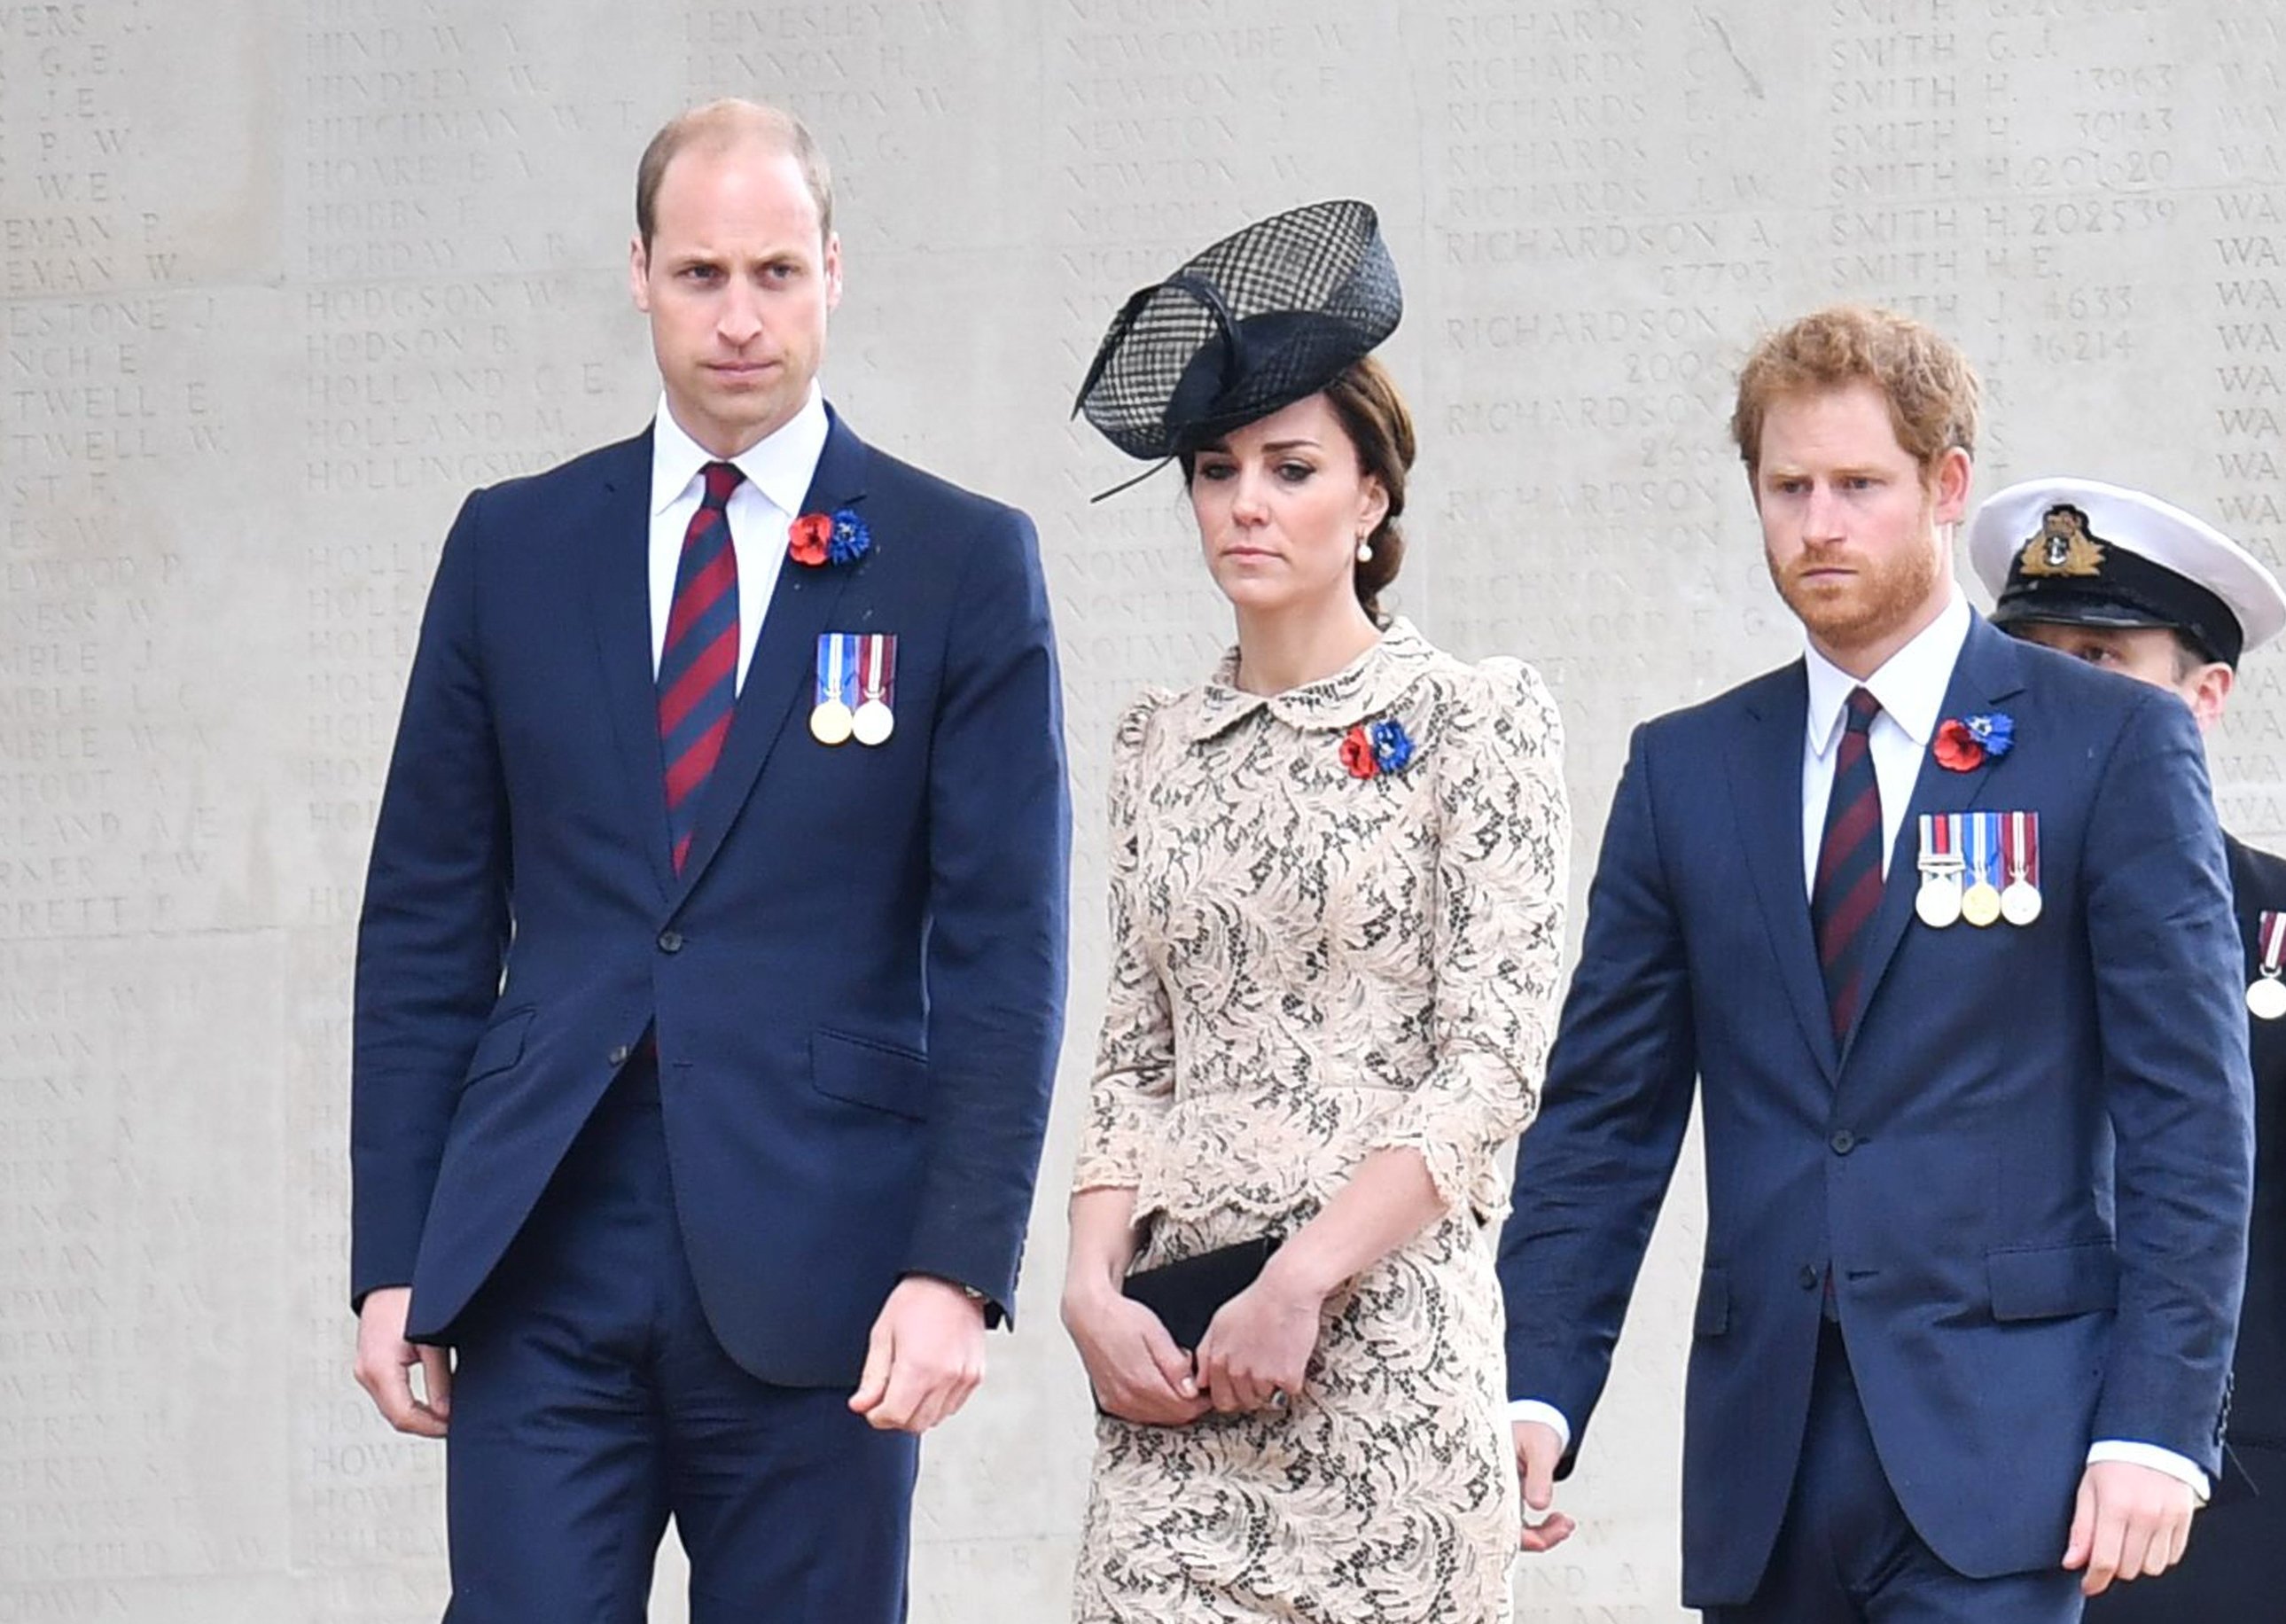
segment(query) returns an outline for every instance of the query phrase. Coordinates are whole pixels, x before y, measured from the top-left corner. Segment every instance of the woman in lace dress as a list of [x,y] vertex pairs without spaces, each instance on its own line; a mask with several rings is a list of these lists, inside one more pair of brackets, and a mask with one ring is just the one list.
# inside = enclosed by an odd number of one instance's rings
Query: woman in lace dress
[[[1064,1314],[1103,1411],[1076,1589],[1080,1621],[1304,1620],[1330,1624],[1467,1624],[1506,1619],[1520,1510],[1503,1405],[1502,1323],[1491,1248],[1507,1192],[1494,1157],[1533,1115],[1556,991],[1568,833],[1557,714],[1537,675],[1513,658],[1463,664],[1379,611],[1376,597],[1395,574],[1413,432],[1402,399],[1368,351],[1396,322],[1397,288],[1369,209],[1336,203],[1277,217],[1217,246],[1122,311],[1082,398],[1091,418],[1126,450],[1179,457],[1209,572],[1234,608],[1238,644],[1201,687],[1145,692],[1118,724],[1110,800],[1113,976],[1075,1186]],[[1125,1274],[1271,1234],[1286,1238],[1256,1281],[1222,1305],[1197,1349],[1178,1348],[1155,1315],[1121,1292]]]

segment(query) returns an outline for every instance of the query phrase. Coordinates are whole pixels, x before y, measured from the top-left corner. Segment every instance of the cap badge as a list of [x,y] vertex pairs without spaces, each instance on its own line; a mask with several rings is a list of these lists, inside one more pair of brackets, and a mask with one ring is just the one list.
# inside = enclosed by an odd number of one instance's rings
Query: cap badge
[[2086,516],[2075,507],[2059,504],[2046,512],[2039,533],[2029,540],[2019,556],[2018,565],[2023,576],[2038,578],[2100,576],[2106,554],[2103,547],[2088,533]]

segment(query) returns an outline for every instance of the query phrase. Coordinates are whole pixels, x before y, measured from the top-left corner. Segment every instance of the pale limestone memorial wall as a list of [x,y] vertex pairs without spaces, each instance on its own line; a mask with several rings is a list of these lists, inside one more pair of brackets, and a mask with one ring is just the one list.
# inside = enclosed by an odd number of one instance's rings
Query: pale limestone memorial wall
[[[1226,636],[1172,476],[1090,507],[1130,466],[1066,414],[1077,377],[1116,303],[1216,235],[1279,207],[1347,193],[1380,206],[1409,299],[1390,354],[1423,431],[1399,607],[1458,652],[1523,654],[1550,679],[1569,727],[1578,903],[1631,725],[1793,654],[1724,426],[1734,365],[1761,327],[1845,295],[1897,303],[1959,337],[1990,384],[1978,486],[2072,470],[2150,486],[2210,516],[2274,564],[2286,547],[2286,43],[2274,0],[1814,0],[1813,4],[1174,0],[926,0],[632,7],[588,0],[0,0],[0,1624],[413,1624],[443,1604],[439,1452],[387,1431],[347,1376],[345,1114],[351,936],[378,790],[428,577],[462,493],[640,428],[657,387],[623,276],[633,164],[649,130],[683,103],[725,92],[780,99],[812,121],[837,164],[848,287],[825,369],[829,394],[863,434],[1037,516],[1064,643],[1079,830],[1071,1026],[1021,1312],[979,1399],[929,1444],[917,1520],[916,1619],[1040,1624],[1060,1618],[1087,1467],[1089,1404],[1055,1314],[1071,1136],[1101,999],[1104,769],[1115,711],[1136,686],[1201,675]],[[1703,1205],[1686,1158],[1571,1504],[1583,1533],[1517,1575],[1522,1618],[1538,1624],[1665,1624],[1676,1607],[1680,1380]],[[2259,844],[2286,840],[2286,657],[2255,655],[2212,756],[2228,823]],[[670,1557],[656,1617],[682,1619]]]

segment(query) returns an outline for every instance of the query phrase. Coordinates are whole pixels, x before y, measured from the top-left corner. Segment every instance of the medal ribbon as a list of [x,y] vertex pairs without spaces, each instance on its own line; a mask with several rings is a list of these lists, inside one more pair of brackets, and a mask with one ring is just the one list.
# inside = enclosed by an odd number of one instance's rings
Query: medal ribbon
[[850,666],[849,656],[853,651],[848,645],[856,640],[852,634],[824,633],[818,639],[817,662],[816,705],[842,701],[845,694]]
[[861,638],[858,653],[858,674],[859,696],[862,700],[890,704],[893,693],[894,640],[886,634],[873,634]]
[[1998,889],[1998,854],[2000,818],[1997,813],[1970,813],[1959,815],[1966,822],[1969,838],[1968,865],[1971,872],[1970,886],[1983,884]]
[[2005,815],[2002,834],[2006,877],[2011,883],[2025,883],[2037,889],[2039,882],[2038,837],[2038,815],[2035,812],[2015,811]]
[[2258,942],[2260,952],[2260,971],[2263,975],[2273,977],[2279,975],[2282,961],[2286,961],[2286,912],[2269,911],[2260,912],[2258,928]]

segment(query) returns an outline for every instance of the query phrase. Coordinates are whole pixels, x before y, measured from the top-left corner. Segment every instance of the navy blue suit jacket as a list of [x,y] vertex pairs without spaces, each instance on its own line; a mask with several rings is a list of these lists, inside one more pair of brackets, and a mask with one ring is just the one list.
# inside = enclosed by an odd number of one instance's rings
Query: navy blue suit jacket
[[[804,511],[855,507],[872,533],[871,551],[853,564],[809,568],[784,560],[681,877],[671,864],[651,658],[647,564],[650,435],[469,496],[446,542],[424,619],[374,840],[359,944],[352,1110],[352,1293],[410,1282],[410,1335],[440,1340],[492,1271],[631,1047],[655,1029],[667,1139],[687,1254],[708,1319],[730,1355],[761,1379],[796,1386],[854,1384],[871,1321],[902,1273],[938,1274],[1012,1305],[1060,1038],[1065,978],[1068,817],[1057,661],[1033,528],[1021,513],[958,489],[868,447],[835,418]],[[820,745],[808,734],[817,636],[827,630],[896,635],[895,734],[881,747]]]
[[[1684,1600],[1693,1605],[1744,1604],[1755,1589],[1785,1511],[1803,1432],[1828,1267],[1851,1365],[1883,1466],[1908,1518],[1940,1558],[1975,1577],[2057,1565],[2086,1449],[2099,1438],[2153,1442],[2216,1470],[2244,1253],[2251,1166],[2247,1037],[2228,882],[2196,726],[2180,699],[2003,636],[1977,619],[1953,672],[1943,714],[2004,711],[2014,719],[2014,749],[1966,774],[1925,761],[1887,875],[1857,1024],[1837,1050],[1809,922],[1801,827],[1807,682],[1800,662],[1638,729],[1608,822],[1580,958],[1552,1052],[1541,1117],[1523,1139],[1502,1256],[1511,1396],[1552,1401],[1584,1435],[1696,1096],[1703,1116],[1707,1194],[1705,1257],[1691,1342],[1684,1443]],[[1914,918],[1916,814],[1974,809],[2038,812],[2044,912],[2032,926],[1927,928]]]

